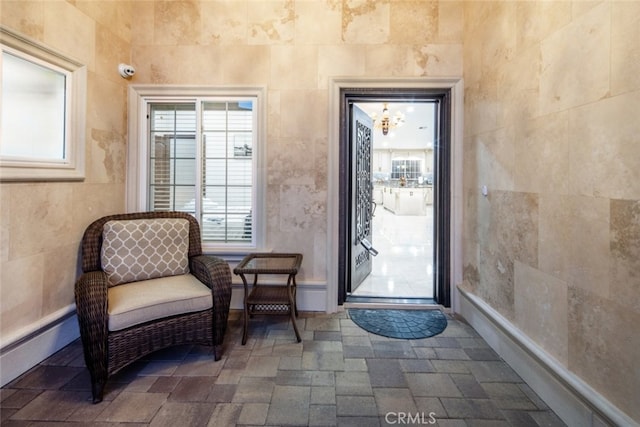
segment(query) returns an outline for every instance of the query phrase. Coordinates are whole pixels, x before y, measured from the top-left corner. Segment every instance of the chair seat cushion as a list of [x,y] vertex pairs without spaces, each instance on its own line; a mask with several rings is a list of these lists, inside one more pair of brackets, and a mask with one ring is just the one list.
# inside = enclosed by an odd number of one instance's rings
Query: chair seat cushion
[[211,290],[194,276],[190,274],[179,275],[152,279],[119,285],[108,289],[108,330],[113,331],[121,330],[135,325],[162,318],[185,313],[200,311],[212,308],[213,303]]

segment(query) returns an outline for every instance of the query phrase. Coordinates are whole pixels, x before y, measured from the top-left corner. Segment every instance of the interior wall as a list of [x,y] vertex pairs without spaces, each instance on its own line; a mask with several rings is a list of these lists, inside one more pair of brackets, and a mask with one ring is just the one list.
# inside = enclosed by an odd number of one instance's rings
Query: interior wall
[[308,286],[328,287],[327,262],[334,255],[327,246],[329,79],[336,76],[373,77],[461,76],[462,71],[462,4],[453,2],[362,2],[313,0],[297,1],[203,1],[184,2],[135,2],[133,12],[136,19],[132,40],[132,60],[138,71],[134,79],[135,84],[250,85],[266,86],[268,95],[267,145],[266,246],[276,251],[303,252],[304,258],[298,282]]
[[[126,81],[118,73],[118,63],[130,63],[132,10],[129,2],[93,1],[1,1],[0,6],[0,23],[7,27],[87,65],[86,164],[86,179],[81,182],[60,182],[0,183],[0,333],[3,345],[43,326],[43,319],[55,320],[56,314],[68,312],[74,302],[74,283],[78,273],[79,246],[85,227],[100,216],[124,210],[125,151],[126,141]],[[37,127],[37,116],[32,123]]]
[[[637,115],[640,110],[640,3],[609,1],[583,2],[465,2],[464,60],[465,96],[465,173],[464,288],[489,304],[556,360],[633,419],[640,419],[637,396],[640,389],[640,336],[636,331],[640,320],[640,122]],[[488,196],[481,196],[482,185],[488,186]]]

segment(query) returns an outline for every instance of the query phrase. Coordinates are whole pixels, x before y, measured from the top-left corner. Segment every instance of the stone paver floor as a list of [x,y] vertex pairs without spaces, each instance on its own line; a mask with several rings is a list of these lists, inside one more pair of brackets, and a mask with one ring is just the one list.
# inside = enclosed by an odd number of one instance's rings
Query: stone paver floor
[[286,317],[262,316],[250,320],[249,339],[245,346],[241,345],[242,330],[241,311],[231,311],[222,360],[214,363],[210,347],[180,346],[154,353],[124,369],[109,380],[103,403],[92,405],[88,372],[85,368],[80,340],[72,343],[0,390],[0,423],[4,426],[72,425],[79,426],[219,426],[248,425],[353,426],[414,425],[507,427],[564,426],[562,422],[532,390],[486,343],[471,327],[459,319],[448,317],[448,328],[439,336],[417,340],[399,340],[370,334],[356,326],[344,311],[335,314],[301,313],[298,322],[303,341],[297,344],[290,322]]

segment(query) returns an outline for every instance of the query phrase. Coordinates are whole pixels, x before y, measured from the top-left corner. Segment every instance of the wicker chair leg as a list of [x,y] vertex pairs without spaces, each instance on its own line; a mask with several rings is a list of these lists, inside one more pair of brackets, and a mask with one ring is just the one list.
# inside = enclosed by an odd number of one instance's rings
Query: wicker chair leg
[[222,344],[218,344],[220,345],[215,345],[213,346],[214,360],[216,361],[220,361],[223,350],[222,352]]
[[105,384],[106,381],[102,380],[92,380],[92,388],[93,404],[95,404],[100,403],[103,399],[104,390]]

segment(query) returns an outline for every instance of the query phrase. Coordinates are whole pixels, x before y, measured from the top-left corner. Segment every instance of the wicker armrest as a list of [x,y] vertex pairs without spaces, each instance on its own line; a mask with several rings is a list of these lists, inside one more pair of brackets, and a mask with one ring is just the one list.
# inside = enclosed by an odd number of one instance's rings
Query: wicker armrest
[[107,301],[108,279],[106,273],[99,271],[94,271],[82,274],[75,284],[75,293],[76,305],[80,321],[95,322],[101,324],[106,323],[107,313]]
[[221,345],[226,329],[232,290],[231,270],[227,262],[220,258],[209,255],[199,255],[190,257],[190,272],[197,278],[212,290],[214,321],[214,345]]
[[230,292],[231,282],[231,272],[228,263],[222,259],[211,255],[200,255],[189,258],[190,272],[215,292]]
[[[95,375],[107,377],[107,364],[105,354],[105,345],[108,334],[108,302],[107,298],[108,280],[107,275],[101,271],[92,271],[81,275],[75,285],[75,297],[78,322],[83,343],[85,363]],[[103,383],[101,385],[93,384],[94,392],[101,389]],[[100,398],[96,399],[96,393],[94,393],[94,402],[101,400],[101,392],[97,392]]]

